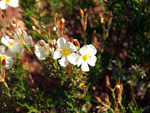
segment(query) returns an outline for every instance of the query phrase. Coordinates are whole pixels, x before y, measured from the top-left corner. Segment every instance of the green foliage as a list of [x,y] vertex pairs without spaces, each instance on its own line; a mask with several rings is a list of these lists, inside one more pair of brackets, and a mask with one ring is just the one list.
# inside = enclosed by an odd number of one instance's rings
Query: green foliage
[[142,109],[140,108],[139,110],[137,103],[135,99],[133,97],[133,99],[135,106],[136,107],[132,107],[130,104],[129,107],[132,112],[133,113],[142,113]]
[[[41,75],[30,74],[28,69],[23,69],[22,63],[19,63],[17,59],[21,59],[18,53],[15,59],[15,65],[8,71],[6,71],[6,81],[9,87],[8,92],[3,83],[0,83],[0,112],[11,112],[46,113],[68,112],[83,113],[97,112],[96,107],[98,103],[94,97],[98,95],[104,98],[104,92],[110,93],[106,88],[104,78],[107,74],[111,79],[111,86],[115,86],[115,82],[119,77],[123,85],[122,102],[121,104],[126,108],[133,95],[136,96],[140,92],[142,88],[146,89],[146,93],[142,95],[145,99],[149,99],[148,89],[149,91],[149,77],[142,78],[141,71],[149,75],[150,58],[149,60],[150,52],[150,17],[150,9],[148,0],[128,0],[124,1],[120,0],[98,0],[94,1],[86,0],[20,0],[21,10],[20,10],[28,32],[32,36],[35,43],[44,37],[44,34],[39,34],[32,29],[32,25],[38,27],[31,22],[31,17],[36,18],[38,25],[46,31],[46,28],[50,28],[50,34],[52,39],[58,39],[57,33],[53,32],[53,28],[56,24],[56,16],[60,18],[63,17],[66,22],[64,26],[64,33],[67,38],[72,37],[79,40],[80,46],[84,46],[84,41],[87,40],[87,44],[91,44],[93,31],[96,30],[96,37],[98,41],[97,48],[97,61],[95,66],[90,68],[90,72],[87,73],[82,71],[79,67],[72,65],[71,68],[71,74],[66,67],[60,67],[58,61],[53,59],[53,56],[50,56],[43,61],[39,61],[39,63],[43,69]],[[110,11],[113,15],[111,26],[109,30],[109,34],[106,40],[103,39],[103,29],[99,17],[99,12],[103,13],[105,19],[107,24],[108,19],[107,17]],[[80,22],[80,8],[85,9],[86,7],[88,12],[87,27],[86,32],[84,32]],[[150,106],[145,105],[138,107],[137,103],[140,99],[136,102],[134,98],[133,99],[135,107],[128,105],[132,113],[141,113],[144,111],[150,111]],[[133,74],[129,69],[135,64],[139,64],[140,69],[134,69],[138,73]],[[33,84],[31,82],[30,75],[35,79]],[[110,107],[114,108],[114,103],[112,103]],[[34,50],[33,45],[28,47]],[[98,6],[100,6],[99,10],[95,11]],[[7,96],[9,91],[11,97]],[[114,99],[110,99],[111,103]],[[109,26],[105,25],[106,29]],[[108,112],[112,113],[109,109]],[[1,31],[1,24],[0,29]]]

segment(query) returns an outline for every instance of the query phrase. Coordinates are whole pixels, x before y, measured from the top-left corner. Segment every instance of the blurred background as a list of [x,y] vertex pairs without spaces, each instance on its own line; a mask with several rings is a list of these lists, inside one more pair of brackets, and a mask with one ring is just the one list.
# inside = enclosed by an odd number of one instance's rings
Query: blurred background
[[[89,80],[90,84],[87,94],[84,99],[77,99],[74,106],[80,107],[84,105],[89,108],[89,112],[98,112],[96,108],[97,104],[95,101],[95,96],[99,96],[103,99],[106,93],[110,94],[110,91],[106,88],[105,83],[105,76],[107,75],[110,77],[111,85],[114,86],[117,79],[120,78],[121,82],[124,86],[123,93],[123,103],[128,111],[129,109],[128,104],[134,106],[133,97],[134,97],[137,103],[139,108],[141,107],[144,113],[150,113],[150,46],[150,4],[148,0],[128,0],[124,1],[120,0],[20,0],[19,3],[20,4],[18,8],[14,8],[8,7],[6,13],[7,21],[10,22],[15,19],[18,25],[23,29],[27,31],[30,36],[32,36],[33,40],[32,46],[34,46],[37,41],[41,39],[41,36],[35,32],[32,28],[33,24],[30,18],[32,17],[37,19],[38,23],[41,25],[45,25],[51,29],[51,37],[58,37],[53,30],[54,25],[55,27],[55,20],[56,16],[65,19],[64,36],[68,41],[72,37],[79,40],[82,46],[84,38],[88,39],[87,40],[87,44],[91,44],[93,31],[96,30],[97,44],[97,49],[102,47],[102,43],[103,37],[102,38],[103,31],[99,16],[99,12],[103,14],[106,22],[108,21],[107,17],[110,12],[112,12],[112,21],[108,37],[105,42],[104,50],[100,53],[100,58],[98,58],[96,66],[92,68],[89,74],[90,78]],[[27,85],[33,88],[40,87],[41,92],[44,91],[45,98],[50,97],[53,101],[49,100],[54,103],[51,104],[44,109],[54,109],[59,112],[61,112],[61,108],[67,106],[66,101],[67,103],[66,96],[63,97],[64,93],[63,89],[66,90],[68,84],[61,86],[61,81],[59,77],[49,78],[48,74],[43,76],[42,73],[45,69],[45,65],[41,66],[40,62],[33,56],[27,52],[21,55],[28,59],[30,72],[35,82],[34,86],[30,81],[27,81]],[[87,8],[88,16],[86,34],[83,30],[81,23],[80,8],[84,9]],[[27,104],[30,100],[30,107],[36,108],[33,104],[35,102],[29,98],[28,102],[23,99],[20,102],[22,107],[17,107],[19,112],[24,110],[25,112],[29,110],[29,108],[23,104],[23,100]],[[39,96],[36,103],[41,103],[41,105],[37,104],[38,109],[42,109],[43,102],[42,97]],[[5,29],[1,27],[0,37],[5,36]],[[11,107],[10,111],[12,110],[16,111]],[[0,15],[4,12],[0,11]],[[15,103],[14,106],[19,106]],[[69,103],[71,100],[71,96],[70,98]],[[110,95],[110,99],[112,98]],[[13,105],[9,105],[12,107]]]

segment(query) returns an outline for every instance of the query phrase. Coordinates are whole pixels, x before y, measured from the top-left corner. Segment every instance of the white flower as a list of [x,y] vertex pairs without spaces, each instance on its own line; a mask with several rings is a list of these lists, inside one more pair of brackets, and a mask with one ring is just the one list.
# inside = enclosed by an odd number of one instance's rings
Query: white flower
[[10,69],[13,64],[13,59],[12,58],[14,54],[15,53],[13,53],[9,50],[10,49],[6,50],[5,46],[0,46],[0,60],[1,64],[2,62],[5,58],[6,63],[5,67],[6,69]]
[[74,44],[70,42],[65,42],[67,41],[63,38],[59,38],[57,41],[57,44],[59,48],[58,49],[54,51],[54,57],[52,58],[57,59],[62,58],[58,61],[61,66],[66,67],[68,65],[68,61],[72,64],[76,65],[76,59],[78,55],[78,54],[72,52],[78,51],[77,50],[77,49]]
[[86,45],[82,47],[79,51],[81,55],[82,56],[78,55],[77,64],[78,68],[81,64],[81,69],[84,71],[89,71],[89,67],[88,64],[91,66],[95,66],[95,65],[97,58],[95,55],[96,55],[97,51],[95,47],[94,46],[90,44],[91,45]]
[[27,35],[26,31],[23,30],[23,32],[19,27],[17,34],[14,34],[15,40],[19,46],[18,47],[17,51],[18,53],[22,53],[24,50],[24,45],[30,45],[32,42],[32,37]]
[[11,50],[9,51],[16,52],[17,52],[17,51],[19,47],[18,43],[13,39],[10,39],[9,36],[4,36],[6,37],[2,37],[1,42]]
[[17,0],[4,0],[0,1],[0,7],[3,11],[4,10],[9,6],[14,7],[18,7],[19,6],[18,2],[20,1]]
[[39,60],[45,60],[46,58],[46,56],[47,58],[52,50],[47,43],[46,44],[44,40],[40,40],[35,46],[35,50],[36,48],[35,53],[36,55]]

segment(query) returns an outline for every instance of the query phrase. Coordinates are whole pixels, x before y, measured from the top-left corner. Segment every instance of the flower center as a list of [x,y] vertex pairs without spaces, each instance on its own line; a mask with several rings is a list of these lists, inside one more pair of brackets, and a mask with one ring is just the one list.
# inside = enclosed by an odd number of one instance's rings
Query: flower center
[[7,56],[4,55],[0,56],[1,62],[2,62],[4,58],[6,62],[6,57]]
[[24,45],[25,43],[24,39],[20,39],[20,40]]
[[82,59],[85,61],[89,59],[90,59],[90,55],[88,54],[86,54],[82,56]]
[[9,0],[4,0],[8,3],[11,1]]
[[50,49],[46,48],[45,47],[44,52],[46,52]]
[[12,46],[15,44],[12,42],[9,43],[11,47]]
[[68,56],[70,54],[70,50],[66,49],[65,48],[62,52],[62,53],[64,56]]

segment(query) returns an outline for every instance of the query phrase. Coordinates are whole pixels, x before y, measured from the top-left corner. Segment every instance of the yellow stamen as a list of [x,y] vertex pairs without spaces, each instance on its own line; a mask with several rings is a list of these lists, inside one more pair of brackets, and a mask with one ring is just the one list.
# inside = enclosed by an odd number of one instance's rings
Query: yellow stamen
[[0,56],[1,62],[2,62],[4,58],[6,62],[6,57],[7,56],[4,55]]
[[25,43],[24,39],[20,39],[20,40],[24,45]]
[[82,59],[85,61],[89,59],[90,59],[90,55],[88,54],[86,54],[82,56]]
[[11,47],[12,46],[15,44],[12,42],[9,43]]
[[46,52],[50,49],[46,48],[45,47],[44,52]]
[[65,48],[62,52],[62,53],[64,56],[68,56],[70,54],[70,50],[66,49]]
[[9,0],[4,0],[8,3],[11,1]]

